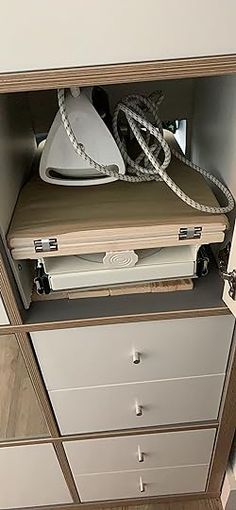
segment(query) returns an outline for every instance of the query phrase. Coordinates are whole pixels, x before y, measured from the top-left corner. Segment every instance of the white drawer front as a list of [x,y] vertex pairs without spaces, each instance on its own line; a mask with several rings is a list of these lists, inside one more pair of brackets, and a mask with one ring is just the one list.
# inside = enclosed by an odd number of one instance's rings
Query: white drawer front
[[[74,476],[82,502],[89,501],[97,501],[117,499],[167,495],[186,493],[203,492],[205,489],[208,470],[208,465],[201,465],[197,466],[190,466],[161,469],[155,469],[139,471],[130,471],[114,473],[108,473]],[[143,484],[144,492],[140,492],[141,484]]]
[[170,467],[200,464],[210,464],[211,455],[215,436],[215,429],[210,429],[206,430],[200,430],[154,434],[98,439],[83,440],[63,443],[66,451],[71,468],[76,475],[83,474],[118,471],[159,468],[160,467]]
[[[53,391],[49,393],[62,434],[68,434],[104,430],[121,429],[168,424],[217,419],[224,378],[223,374],[211,376],[161,381],[114,386]],[[136,403],[143,407],[142,416],[136,416]]]
[[32,445],[0,448],[0,509],[27,507],[31,508],[35,506],[51,505],[73,503],[53,448],[51,444]]
[[[232,334],[234,319],[230,316],[213,317],[159,321],[145,322],[76,328],[77,329],[55,330],[31,333],[34,347],[47,385],[48,390],[68,388],[103,385],[177,378],[200,375],[223,373],[225,370]],[[140,356],[140,363],[133,363],[133,355],[136,351]]]
[[6,312],[3,302],[0,296],[0,325],[10,324],[9,323],[9,319]]

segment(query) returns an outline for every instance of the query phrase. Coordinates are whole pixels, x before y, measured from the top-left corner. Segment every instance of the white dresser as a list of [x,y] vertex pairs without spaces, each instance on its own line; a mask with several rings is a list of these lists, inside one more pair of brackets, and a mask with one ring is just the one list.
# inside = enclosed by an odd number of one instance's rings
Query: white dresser
[[[208,475],[216,432],[214,425],[209,428],[208,423],[217,421],[219,412],[234,323],[233,316],[225,316],[115,324],[35,332],[30,335],[62,436],[80,434],[80,440],[64,441],[64,445],[77,486],[81,501],[94,501],[185,493],[204,492]],[[87,433],[93,433],[92,439],[86,439]],[[153,432],[155,428],[159,428],[158,433]]]

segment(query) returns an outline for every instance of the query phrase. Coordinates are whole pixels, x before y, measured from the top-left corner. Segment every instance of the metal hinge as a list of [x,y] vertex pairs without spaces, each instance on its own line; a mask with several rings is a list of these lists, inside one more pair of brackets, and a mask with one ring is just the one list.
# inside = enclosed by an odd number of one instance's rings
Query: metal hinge
[[230,251],[231,247],[231,243],[230,242],[219,252],[218,257],[220,273],[221,276],[224,281],[227,281],[229,286],[228,291],[229,296],[235,301],[236,299],[236,270],[234,269],[228,273],[227,269]]
[[224,281],[227,281],[229,286],[228,291],[229,296],[235,301],[236,299],[236,271],[234,268],[232,271],[228,272],[222,272],[221,275]]
[[49,294],[51,290],[48,276],[45,272],[43,264],[40,258],[37,262],[35,271],[35,275],[34,282],[36,290],[38,294]]
[[179,240],[194,239],[200,239],[201,237],[202,231],[202,227],[183,227],[179,229],[179,233],[178,236]]
[[48,252],[57,251],[58,249],[58,243],[56,238],[44,238],[40,239],[34,240],[34,245],[36,254],[37,253]]

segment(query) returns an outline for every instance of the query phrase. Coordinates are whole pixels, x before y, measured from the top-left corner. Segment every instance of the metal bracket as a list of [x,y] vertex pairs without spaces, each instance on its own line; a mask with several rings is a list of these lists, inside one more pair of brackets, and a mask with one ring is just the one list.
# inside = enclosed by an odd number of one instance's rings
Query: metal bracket
[[56,238],[44,238],[40,239],[34,240],[34,245],[36,254],[37,253],[48,252],[57,251],[58,249],[58,243]]
[[202,227],[198,226],[196,227],[181,227],[179,230],[178,238],[179,240],[196,239],[200,239],[202,234]]
[[40,259],[37,262],[35,271],[35,275],[34,282],[36,290],[38,294],[49,294],[51,290],[50,287],[48,275],[45,273],[43,264]]
[[222,277],[224,281],[228,281],[229,287],[228,295],[235,301],[236,297],[236,270],[234,269],[230,272],[222,272]]
[[206,246],[202,245],[199,249],[197,254],[197,258],[196,273],[198,277],[203,277],[208,275],[209,269],[210,260],[208,251]]
[[233,271],[228,272],[227,269],[230,251],[231,247],[231,243],[229,242],[219,253],[218,258],[219,264],[220,274],[223,280],[228,282],[229,286],[229,290],[228,293],[230,297],[234,300],[236,300],[236,269],[231,270]]

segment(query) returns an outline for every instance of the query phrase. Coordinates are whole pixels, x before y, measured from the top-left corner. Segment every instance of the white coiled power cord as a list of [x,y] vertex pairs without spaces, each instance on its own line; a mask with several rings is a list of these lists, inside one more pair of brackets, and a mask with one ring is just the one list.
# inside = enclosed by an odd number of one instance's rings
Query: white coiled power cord
[[[123,175],[113,167],[102,165],[92,159],[86,152],[83,145],[79,143],[74,133],[66,111],[65,96],[65,89],[58,89],[58,99],[59,109],[63,125],[68,136],[76,153],[100,173],[128,182],[133,183],[155,180],[156,181],[163,180],[170,189],[184,202],[191,207],[200,211],[213,214],[229,213],[234,207],[234,199],[228,188],[213,175],[207,171],[194,164],[176,150],[170,148],[163,135],[162,125],[159,116],[159,107],[163,99],[163,94],[158,92],[146,98],[140,95],[132,95],[128,96],[118,103],[114,112],[113,121],[113,132],[115,140],[119,148],[126,165],[127,173]],[[227,205],[223,207],[214,207],[198,203],[186,194],[169,176],[166,170],[171,160],[171,153],[180,160],[185,163],[210,181],[220,190],[227,200]],[[125,144],[121,139],[118,128],[118,117],[122,111],[125,116],[129,127],[136,139],[143,152],[134,160],[128,155]],[[156,140],[151,145],[151,138]],[[140,165],[143,160],[143,166]]]

